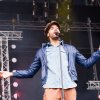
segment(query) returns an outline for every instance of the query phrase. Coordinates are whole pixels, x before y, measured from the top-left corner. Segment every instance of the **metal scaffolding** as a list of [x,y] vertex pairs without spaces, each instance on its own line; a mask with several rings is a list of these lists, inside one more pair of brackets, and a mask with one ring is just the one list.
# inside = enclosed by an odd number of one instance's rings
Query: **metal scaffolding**
[[[21,33],[22,35],[22,31],[0,31],[0,57],[1,71],[9,71],[9,55],[8,44],[8,40],[18,40],[22,38]],[[5,78],[7,79],[2,78],[1,81],[2,93],[1,98],[2,96],[2,100],[11,100],[11,91],[10,82],[10,78]]]

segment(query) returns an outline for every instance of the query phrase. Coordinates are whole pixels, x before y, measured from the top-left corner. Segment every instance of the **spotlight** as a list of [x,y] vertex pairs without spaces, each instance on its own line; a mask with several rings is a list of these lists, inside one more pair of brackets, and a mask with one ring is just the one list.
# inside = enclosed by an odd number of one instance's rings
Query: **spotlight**
[[12,58],[12,62],[15,63],[17,62],[17,59],[16,58]]
[[18,83],[17,82],[13,82],[13,86],[16,87],[18,87]]
[[35,6],[35,1],[33,0],[33,6]]
[[17,99],[18,97],[18,93],[16,93],[13,95],[14,99]]
[[98,94],[98,100],[100,100],[100,94]]
[[46,9],[47,5],[47,2],[44,2],[44,6]]
[[91,2],[94,2],[96,0],[91,0]]
[[33,0],[33,12],[32,14],[34,17],[35,13],[35,1]]
[[11,47],[12,49],[16,49],[16,45],[14,44],[12,44]]

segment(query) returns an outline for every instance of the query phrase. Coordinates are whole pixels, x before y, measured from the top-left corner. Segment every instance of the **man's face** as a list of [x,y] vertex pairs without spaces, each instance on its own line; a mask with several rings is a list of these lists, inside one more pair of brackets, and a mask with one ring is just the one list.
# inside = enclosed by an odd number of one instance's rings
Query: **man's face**
[[60,31],[57,25],[52,25],[49,30],[47,36],[48,37],[50,38],[48,39],[58,39],[59,38],[56,34],[56,33],[60,33]]

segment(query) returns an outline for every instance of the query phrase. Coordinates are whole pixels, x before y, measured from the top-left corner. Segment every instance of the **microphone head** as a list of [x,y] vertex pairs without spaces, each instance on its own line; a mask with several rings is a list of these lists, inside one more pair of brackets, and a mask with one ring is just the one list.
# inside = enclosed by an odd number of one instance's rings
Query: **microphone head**
[[59,32],[55,32],[55,35],[59,37],[63,36],[64,35]]

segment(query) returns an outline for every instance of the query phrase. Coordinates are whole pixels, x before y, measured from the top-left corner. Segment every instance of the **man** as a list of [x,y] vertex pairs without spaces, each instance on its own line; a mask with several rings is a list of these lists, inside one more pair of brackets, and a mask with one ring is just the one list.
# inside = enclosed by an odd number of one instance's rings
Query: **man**
[[60,34],[61,36],[60,29],[60,24],[55,21],[51,21],[51,22],[47,24],[44,30],[45,34],[50,42],[42,44],[42,47],[38,50],[36,54],[33,62],[29,68],[25,70],[17,70],[13,72],[1,71],[0,73],[1,77],[6,78],[12,76],[18,78],[22,78],[33,77],[42,66],[42,75],[41,75],[44,92],[43,100],[76,100],[76,89],[75,89],[77,86],[77,74],[75,66],[75,61],[86,68],[88,68],[92,66],[98,61],[100,60],[100,46],[98,50],[92,54],[90,58],[86,59],[74,46],[66,44],[62,41],[60,39]]

